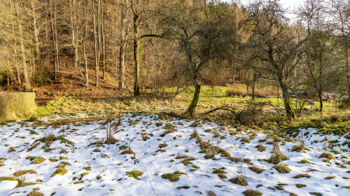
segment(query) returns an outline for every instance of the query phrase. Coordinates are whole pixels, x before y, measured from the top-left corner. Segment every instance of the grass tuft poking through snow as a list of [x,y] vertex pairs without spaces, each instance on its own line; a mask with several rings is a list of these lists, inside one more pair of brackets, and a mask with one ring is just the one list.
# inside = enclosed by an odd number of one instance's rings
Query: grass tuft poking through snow
[[125,172],[127,173],[129,177],[133,177],[134,179],[139,180],[139,176],[140,176],[144,173],[140,171],[132,171],[130,172]]

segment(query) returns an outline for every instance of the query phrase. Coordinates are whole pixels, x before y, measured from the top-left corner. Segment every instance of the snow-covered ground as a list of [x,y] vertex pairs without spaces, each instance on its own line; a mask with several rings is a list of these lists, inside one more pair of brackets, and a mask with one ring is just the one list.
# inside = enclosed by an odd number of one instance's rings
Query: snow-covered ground
[[[324,196],[343,195],[350,195],[350,190],[342,187],[350,186],[347,158],[349,154],[347,145],[334,148],[332,153],[337,159],[325,162],[319,157],[324,151],[325,143],[320,141],[325,137],[315,134],[316,130],[306,130],[305,133],[310,132],[305,139],[307,151],[303,152],[290,152],[297,142],[280,142],[280,150],[291,159],[278,163],[287,165],[291,172],[282,174],[273,168],[273,164],[263,161],[269,158],[272,145],[265,143],[273,140],[262,141],[268,136],[259,132],[256,137],[250,130],[244,130],[238,131],[231,127],[221,127],[214,123],[202,122],[196,127],[192,127],[193,121],[179,120],[174,119],[161,121],[157,115],[130,116],[122,117],[122,124],[113,131],[118,142],[108,145],[95,143],[106,138],[106,130],[103,121],[84,123],[72,123],[54,128],[48,122],[36,127],[31,123],[11,123],[5,126],[0,126],[0,177],[14,177],[15,172],[26,170],[35,171],[16,177],[27,182],[35,182],[33,185],[16,188],[17,181],[0,180],[0,195],[27,195],[34,190],[45,195],[116,195],[120,196],[135,195],[143,196],[160,195],[169,196],[214,195],[221,196],[244,195],[243,192],[250,189],[258,191],[265,195],[307,195],[319,193]],[[207,155],[202,153],[196,138],[190,139],[195,130],[203,141],[209,141],[210,146],[217,146],[230,153],[231,157],[240,158],[241,162],[234,162],[220,153],[209,159],[203,158]],[[59,139],[45,148],[43,143],[34,141],[49,134],[61,136],[75,144],[63,143]],[[163,178],[167,173],[183,172],[175,182]],[[249,185],[243,186],[228,181],[236,177],[244,177]],[[46,160],[38,164],[33,164],[34,159],[30,160],[28,156],[42,157]],[[68,171],[63,175],[53,175],[59,165]],[[143,172],[137,179],[128,176],[128,172],[139,171]],[[329,140],[339,140],[340,144],[347,140],[343,137],[329,136]],[[253,166],[265,170],[259,174],[249,170]],[[260,144],[265,145],[266,151],[260,152],[254,147]],[[292,178],[300,174],[310,174],[309,178]],[[227,177],[221,179],[215,169],[219,169]],[[241,143],[241,137],[250,138],[250,143]],[[126,150],[130,149],[136,154],[120,154]],[[307,160],[312,164],[304,163],[298,163],[302,160]],[[14,147],[15,151],[9,152],[9,147]],[[336,177],[332,179],[324,179],[330,176]]]

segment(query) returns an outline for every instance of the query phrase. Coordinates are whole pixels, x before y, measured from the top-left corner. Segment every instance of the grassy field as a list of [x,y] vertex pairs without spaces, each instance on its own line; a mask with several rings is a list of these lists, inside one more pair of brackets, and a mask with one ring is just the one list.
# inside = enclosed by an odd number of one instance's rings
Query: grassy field
[[[120,97],[104,99],[92,99],[69,97],[57,97],[45,105],[38,108],[38,112],[34,118],[51,118],[92,117],[97,116],[101,118],[108,113],[116,115],[128,113],[142,113],[165,114],[180,118],[212,120],[226,124],[237,125],[270,130],[299,130],[299,128],[305,128],[308,126],[311,128],[318,128],[321,130],[327,130],[331,133],[335,131],[349,132],[349,128],[347,119],[349,118],[349,110],[339,110],[336,102],[324,102],[324,111],[321,119],[319,112],[319,103],[315,101],[313,105],[307,104],[300,113],[296,110],[298,116],[290,122],[284,117],[284,104],[282,99],[277,97],[257,98],[252,101],[251,96],[234,96],[225,96],[226,92],[231,90],[235,87],[214,87],[215,96],[210,96],[211,88],[204,85],[197,107],[195,116],[191,117],[183,115],[192,99],[191,89],[179,95],[172,99],[159,99],[152,97],[142,96],[137,98],[129,97]],[[244,113],[250,104],[259,104],[265,103],[262,111],[258,111],[253,114],[246,114],[245,123],[240,122],[232,113],[221,110],[208,114],[204,114],[211,110],[225,105],[230,107],[238,113]],[[292,106],[297,108],[297,100],[292,99]],[[243,90],[244,86],[239,85],[235,90]],[[265,91],[270,93],[270,88]],[[265,89],[259,89],[262,93]],[[333,120],[335,119],[343,119],[341,120]]]

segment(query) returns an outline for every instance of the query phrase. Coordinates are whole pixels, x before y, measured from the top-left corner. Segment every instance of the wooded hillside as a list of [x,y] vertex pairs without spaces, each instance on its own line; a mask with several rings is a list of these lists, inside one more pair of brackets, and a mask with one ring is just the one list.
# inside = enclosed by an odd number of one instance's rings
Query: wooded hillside
[[114,96],[123,93],[138,97],[140,89],[145,89],[157,96],[165,96],[170,93],[174,94],[191,85],[195,88],[194,98],[191,105],[196,105],[201,85],[223,85],[235,82],[235,78],[246,85],[248,90],[252,90],[254,96],[256,86],[275,86],[282,90],[286,109],[289,116],[294,116],[288,102],[290,92],[295,89],[310,92],[319,96],[322,103],[322,95],[326,92],[337,93],[345,96],[350,92],[349,49],[350,15],[348,1],[308,0],[293,11],[297,17],[291,22],[278,0],[268,1],[257,0],[247,6],[224,2],[203,0],[64,0],[1,0],[0,5],[0,74],[1,90],[10,91],[36,91],[38,97],[50,97],[54,95],[95,96]]

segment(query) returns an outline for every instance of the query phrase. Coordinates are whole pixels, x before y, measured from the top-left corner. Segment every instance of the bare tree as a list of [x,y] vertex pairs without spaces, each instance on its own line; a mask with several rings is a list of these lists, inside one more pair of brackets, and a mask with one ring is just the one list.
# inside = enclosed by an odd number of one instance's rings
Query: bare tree
[[331,13],[333,16],[334,20],[334,24],[336,28],[337,32],[335,33],[339,33],[341,36],[340,46],[342,47],[342,52],[340,52],[344,55],[345,65],[345,69],[346,74],[343,75],[346,77],[345,88],[346,94],[348,95],[348,99],[350,99],[350,76],[349,55],[349,48],[350,42],[349,44],[350,24],[350,15],[349,11],[350,1],[333,1],[327,6],[331,9]]
[[310,21],[309,26],[312,29],[310,38],[307,41],[305,47],[305,71],[306,75],[305,79],[306,83],[305,84],[310,87],[315,91],[316,91],[319,99],[320,107],[319,111],[322,118],[323,106],[323,92],[333,84],[333,80],[331,78],[336,76],[329,77],[329,73],[333,74],[332,70],[333,70],[336,64],[337,60],[335,40],[334,29],[329,20],[328,14],[322,0],[313,0],[308,2],[310,4],[317,4],[319,8],[317,16]]
[[214,58],[219,49],[221,43],[218,40],[222,37],[224,30],[220,25],[223,19],[216,16],[209,16],[206,6],[201,5],[198,1],[184,3],[174,4],[173,10],[170,11],[171,15],[166,17],[166,23],[171,27],[167,29],[167,37],[178,43],[180,49],[185,58],[179,63],[188,73],[192,79],[192,83],[195,89],[194,95],[192,101],[187,110],[186,113],[190,115],[194,114],[199,98],[200,90],[201,86],[199,80],[199,76],[204,66],[207,66],[208,61]]
[[[263,67],[256,67],[266,73],[265,79],[273,80],[277,81],[283,93],[284,106],[289,119],[295,118],[295,114],[291,106],[289,92],[289,82],[288,80],[301,59],[302,55],[304,51],[302,47],[305,42],[310,36],[310,31],[304,34],[296,34],[291,33],[290,28],[287,24],[288,19],[285,17],[285,13],[278,0],[264,1],[259,0],[252,3],[249,8],[251,13],[249,22],[251,22],[254,28],[250,43],[250,46],[256,50],[250,59],[259,59],[262,63]],[[305,11],[299,15],[303,16],[308,21],[315,13],[316,7],[310,7],[302,10]]]

